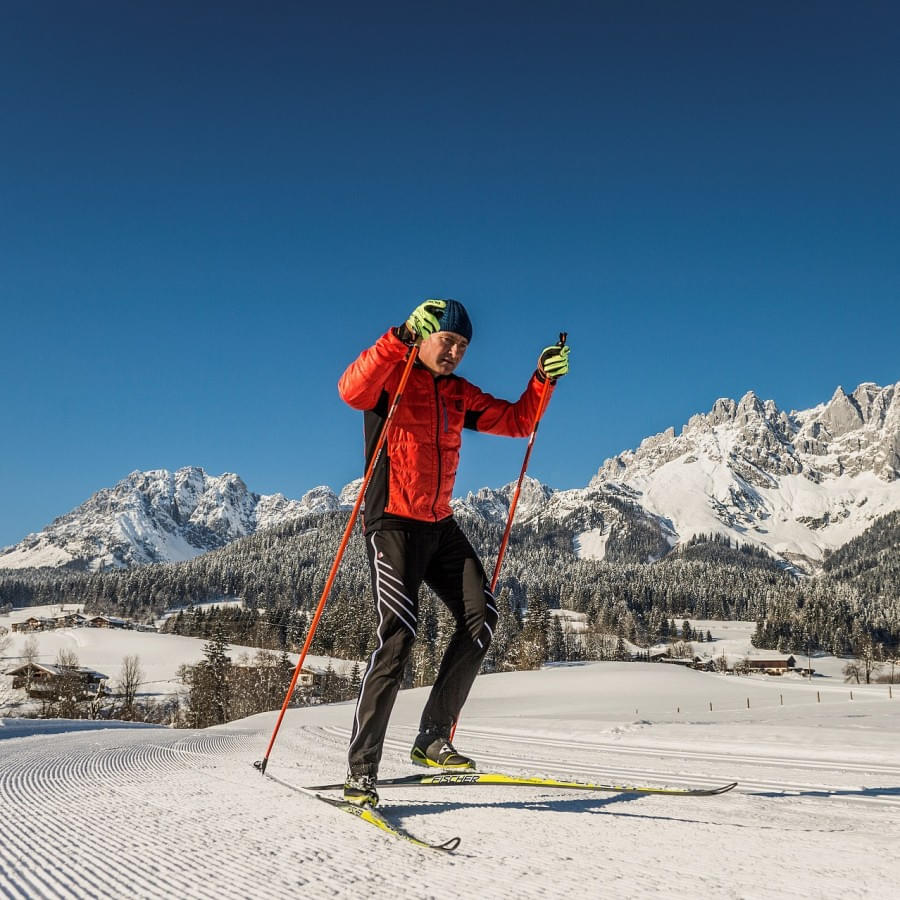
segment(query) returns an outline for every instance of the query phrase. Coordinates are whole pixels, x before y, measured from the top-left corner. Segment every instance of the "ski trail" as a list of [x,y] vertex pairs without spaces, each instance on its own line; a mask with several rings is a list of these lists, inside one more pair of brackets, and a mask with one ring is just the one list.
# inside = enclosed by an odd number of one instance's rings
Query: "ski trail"
[[[306,896],[312,899],[357,896],[391,898],[422,895],[422,849],[377,833],[314,799],[301,797],[258,775],[250,765],[266,737],[258,732],[229,732],[227,726],[203,732],[173,733],[163,729],[54,735],[52,742],[33,738],[3,745],[4,763],[0,770],[0,897],[57,900],[132,898],[218,900]],[[503,896],[505,854],[490,852],[477,871],[461,875],[452,858],[428,858],[429,896]],[[425,802],[401,805],[391,811],[399,823],[414,822],[417,835],[446,835],[460,809],[423,798]],[[547,897],[542,881],[516,892],[526,899]],[[292,739],[308,758],[314,750],[307,733]],[[455,858],[466,859],[465,845]]]
[[[535,775],[569,774],[581,778],[604,778],[621,782],[644,783],[671,786],[677,785],[704,786],[732,778],[737,765],[751,763],[759,775],[740,778],[739,792],[771,792],[803,796],[808,799],[833,800],[900,807],[900,766],[858,764],[842,761],[829,763],[818,759],[799,759],[794,756],[735,754],[688,750],[681,754],[674,750],[649,747],[623,747],[614,744],[579,741],[566,743],[557,739],[517,738],[485,732],[467,732],[465,737],[546,750],[544,757],[520,756],[478,752],[477,757],[481,769],[514,769]],[[766,777],[772,767],[780,771],[791,770],[829,771],[836,774],[851,773],[877,775],[892,783],[895,787],[871,788],[841,783]],[[605,753],[641,756],[717,763],[714,772],[700,774],[695,770],[689,772],[611,764],[603,758]],[[349,730],[338,726],[319,726],[316,730],[342,746],[349,738]],[[584,762],[565,762],[552,755],[562,746],[568,747],[569,757],[576,750],[588,752]],[[389,737],[385,742],[385,749],[407,754],[414,733],[411,728],[409,741]],[[601,765],[596,762],[597,758],[605,760]]]
[[[892,896],[895,881],[889,862],[900,839],[900,768],[887,748],[897,725],[889,716],[845,724],[846,743],[831,738],[817,745],[818,730],[790,731],[782,755],[766,721],[736,734],[712,725],[627,735],[613,742],[607,729],[562,738],[571,723],[561,719],[556,734],[507,733],[504,727],[466,730],[463,737],[483,769],[665,785],[706,785],[738,779],[740,788],[719,797],[699,798],[565,792],[534,786],[394,788],[383,792],[386,814],[402,827],[427,840],[460,835],[463,843],[454,854],[435,854],[392,837],[258,774],[251,766],[266,745],[276,714],[200,731],[137,728],[61,731],[0,740],[0,899],[48,900],[285,898],[398,900],[405,897],[552,900],[557,897],[658,898],[698,892],[715,899],[761,900],[760,872],[778,872],[779,890],[810,898]],[[347,706],[289,710],[271,769],[288,786],[343,779],[350,719]],[[416,717],[403,707],[386,744],[383,775],[407,774]],[[868,751],[874,764],[853,755]]]
[[[155,836],[161,828],[190,822],[196,812],[180,805],[193,799],[180,790],[180,803],[163,787],[166,776],[178,781],[169,748],[140,742],[134,746],[105,748],[73,756],[43,752],[30,759],[27,766],[4,771],[0,781],[0,806],[8,802],[32,809],[29,817],[6,817],[14,829],[8,846],[21,848],[14,857],[4,850],[4,865],[19,878],[29,881],[29,848],[40,847],[42,858],[40,890],[33,883],[27,896],[70,897],[170,897],[174,894],[198,898],[241,897],[240,890],[209,889],[195,883],[189,871],[165,865]],[[120,820],[123,806],[139,813],[139,828],[132,830],[127,869],[103,848],[109,839],[110,824]],[[72,866],[72,856],[83,858],[86,865]],[[222,868],[228,871],[229,859],[223,855]],[[147,790],[151,782],[157,790]]]

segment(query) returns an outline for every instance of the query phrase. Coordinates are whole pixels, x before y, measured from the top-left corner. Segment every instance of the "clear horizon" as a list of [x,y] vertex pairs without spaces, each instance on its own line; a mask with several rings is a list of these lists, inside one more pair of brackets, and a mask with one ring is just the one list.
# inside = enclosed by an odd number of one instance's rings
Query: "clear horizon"
[[[635,14],[563,19],[522,4],[489,20],[387,7],[377,23],[362,5],[331,23],[286,2],[204,8],[171,3],[127,6],[102,0],[76,7],[58,0],[4,11],[0,56],[9,134],[0,165],[0,319],[3,327],[0,547],[14,544],[132,471],[198,465],[212,475],[235,471],[254,492],[298,497],[319,483],[338,489],[362,474],[362,420],[337,397],[336,380],[355,356],[427,296],[454,296],[467,306],[475,336],[458,373],[497,396],[517,398],[542,348],[569,332],[572,372],[560,384],[535,444],[529,474],[559,489],[584,486],[606,459],[750,389],[788,411],[827,402],[837,386],[900,382],[897,311],[900,282],[900,59],[900,11],[820,7],[808,16],[759,9],[712,18],[707,3]],[[526,443],[467,433],[455,494],[516,479]]]

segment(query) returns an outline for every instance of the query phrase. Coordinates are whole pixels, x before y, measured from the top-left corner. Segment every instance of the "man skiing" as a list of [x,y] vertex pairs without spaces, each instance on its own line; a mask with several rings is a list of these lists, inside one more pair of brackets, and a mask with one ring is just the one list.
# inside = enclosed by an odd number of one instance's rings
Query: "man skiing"
[[567,373],[569,346],[550,346],[540,354],[537,369],[517,402],[498,400],[454,374],[472,338],[472,325],[464,306],[456,300],[430,299],[417,306],[403,325],[390,330],[348,367],[337,384],[343,401],[364,412],[366,455],[368,465],[412,345],[418,345],[418,356],[393,419],[393,424],[366,491],[363,524],[378,620],[377,643],[363,676],[350,739],[344,799],[359,806],[377,804],[377,773],[388,721],[416,633],[418,621],[418,591],[424,580],[451,612],[456,625],[421,717],[420,732],[410,754],[415,764],[449,770],[475,769],[474,761],[454,749],[449,737],[489,646],[498,613],[480,559],[452,516],[451,501],[463,428],[513,437],[529,434],[545,383]]

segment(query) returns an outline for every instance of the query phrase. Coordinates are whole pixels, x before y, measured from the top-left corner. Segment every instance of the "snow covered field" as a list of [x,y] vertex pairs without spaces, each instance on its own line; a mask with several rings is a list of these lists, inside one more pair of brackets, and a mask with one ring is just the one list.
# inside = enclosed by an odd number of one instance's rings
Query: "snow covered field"
[[[38,649],[37,662],[53,664],[60,650],[75,652],[81,666],[89,667],[108,676],[110,688],[114,686],[120,676],[124,657],[137,655],[144,675],[138,695],[161,697],[178,693],[181,686],[176,672],[184,664],[192,665],[201,662],[207,639],[114,629],[90,628],[66,628],[42,632],[9,634],[9,646],[0,658],[0,672],[22,664],[21,655],[27,640],[34,639]],[[10,628],[11,624],[24,621],[31,616],[52,617],[59,614],[60,607],[55,605],[18,609],[0,616],[0,627]],[[304,667],[324,671],[330,662],[328,657],[308,656]],[[252,657],[258,652],[257,648],[232,646],[228,654],[235,662],[242,653]],[[349,674],[354,661],[330,659],[334,671]],[[290,656],[295,663],[297,654]]]
[[[205,731],[179,732],[162,728],[2,719],[0,747],[0,896],[20,898],[145,897],[186,898],[658,897],[771,898],[774,894],[810,898],[896,896],[900,823],[900,696],[889,699],[887,685],[853,688],[833,679],[735,678],[655,664],[593,663],[478,678],[457,735],[457,745],[477,758],[483,770],[673,785],[741,782],[734,792],[710,798],[589,794],[509,787],[394,788],[382,790],[385,809],[405,826],[428,840],[462,836],[462,846],[452,855],[414,848],[257,774],[250,764],[264,752],[276,716],[273,712]],[[352,705],[347,703],[289,711],[270,759],[269,773],[297,785],[341,780]],[[406,760],[426,691],[400,692],[381,766],[384,777],[406,774],[413,768]]]

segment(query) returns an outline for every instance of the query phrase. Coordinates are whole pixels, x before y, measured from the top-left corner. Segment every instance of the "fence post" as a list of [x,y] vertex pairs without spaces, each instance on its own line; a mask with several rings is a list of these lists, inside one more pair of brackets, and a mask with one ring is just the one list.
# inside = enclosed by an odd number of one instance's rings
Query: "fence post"
[[747,707],[749,710],[750,706],[750,699],[748,696],[746,703],[747,701]]
[[852,702],[853,698],[853,692],[851,689],[850,694],[850,699]]
[[711,713],[713,710],[713,705],[711,701],[709,704],[709,709]]
[[780,705],[783,706],[783,694],[780,694]]
[[817,703],[819,703],[821,702],[820,693],[821,692],[817,691]]

